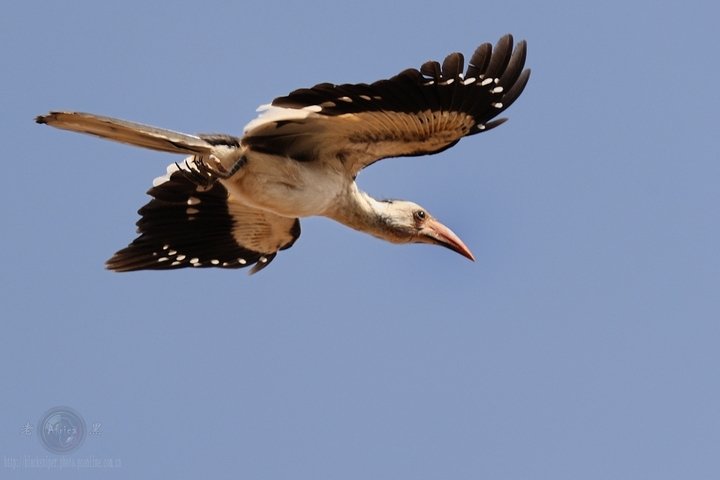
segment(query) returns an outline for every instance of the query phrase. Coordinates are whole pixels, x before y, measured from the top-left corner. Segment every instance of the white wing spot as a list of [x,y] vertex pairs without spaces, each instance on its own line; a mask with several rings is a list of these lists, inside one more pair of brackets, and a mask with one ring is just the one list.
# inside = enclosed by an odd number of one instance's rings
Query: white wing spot
[[174,250],[170,250],[169,252],[168,250],[168,255],[170,255],[171,256],[176,254],[178,252]]
[[469,85],[477,81],[477,78],[473,77],[467,78],[469,79],[464,80],[463,84],[465,85]]
[[167,257],[163,257],[161,258],[160,258],[156,261],[161,262],[167,261],[170,259]]
[[261,256],[259,259],[259,262],[264,263],[268,262],[267,261],[267,258],[265,256]]
[[171,263],[171,266],[176,266],[181,264],[181,262],[177,261],[175,261]]
[[454,79],[452,78],[447,80],[446,81],[441,83],[441,85],[451,85],[454,81]]
[[195,208],[187,208],[186,213],[186,214],[191,215],[199,213],[199,210]]
[[481,86],[485,86],[491,84],[489,83],[493,83],[493,79],[491,78],[486,78],[481,82]]
[[187,257],[184,255],[179,255],[175,258],[179,261],[181,261],[185,259]]
[[215,259],[212,259],[211,262],[213,265],[218,265],[220,263],[219,260]]
[[160,177],[155,178],[152,183],[154,188],[170,180],[170,176],[175,172],[180,170],[174,163],[169,165],[166,169],[166,174]]
[[478,124],[478,128],[479,130],[483,130],[487,127],[483,124]]
[[333,102],[331,101],[327,101],[320,104],[320,107],[325,108],[329,108],[334,107],[337,105]]
[[271,123],[281,121],[288,121],[308,118],[313,112],[309,110],[292,108],[274,107],[269,103],[258,108],[257,111],[263,111],[263,113],[249,123],[244,127],[243,131],[247,132],[255,128],[270,124]]
[[497,86],[499,87],[496,87],[490,92],[495,93],[499,93],[503,92],[504,88],[501,86]]
[[359,96],[362,100],[363,99],[367,101],[370,101],[371,99],[372,98],[366,95],[361,95]]
[[193,216],[189,216],[188,219],[190,221],[192,221],[196,219],[197,218]]
[[190,263],[193,264],[198,264],[199,262],[199,258],[195,257],[191,259],[190,258]]
[[344,96],[339,98],[338,99],[338,100],[350,103],[353,101],[350,97]]
[[498,109],[503,107],[503,104],[500,102],[498,102],[493,105],[493,106]]
[[163,249],[164,250],[165,250],[169,249],[169,245],[167,244],[166,244],[162,247]]
[[200,203],[202,201],[198,198],[192,196],[188,198],[187,203],[189,205],[195,205]]
[[168,181],[169,181],[169,176],[162,176],[154,179],[152,183],[153,187],[157,187]]
[[239,258],[238,261],[240,264],[244,265],[248,262],[245,259]]
[[323,108],[319,105],[313,105],[309,106],[303,107],[303,111],[304,110],[312,112],[320,112],[322,109]]

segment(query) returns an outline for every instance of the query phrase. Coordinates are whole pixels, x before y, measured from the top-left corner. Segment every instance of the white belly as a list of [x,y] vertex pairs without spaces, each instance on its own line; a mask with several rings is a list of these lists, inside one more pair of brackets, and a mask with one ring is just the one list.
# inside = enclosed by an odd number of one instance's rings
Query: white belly
[[351,183],[342,170],[336,166],[319,160],[311,162],[301,162],[288,158],[248,151],[246,164],[231,178],[222,182],[232,195],[248,205],[280,215],[293,218],[324,215],[335,205],[339,196],[346,192]]

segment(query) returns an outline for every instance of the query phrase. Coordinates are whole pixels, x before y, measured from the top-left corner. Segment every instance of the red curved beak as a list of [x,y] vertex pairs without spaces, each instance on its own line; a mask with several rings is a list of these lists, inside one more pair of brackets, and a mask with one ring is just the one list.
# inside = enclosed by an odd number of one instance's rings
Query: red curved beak
[[450,249],[475,262],[474,256],[458,236],[448,228],[433,218],[429,219],[420,233],[421,236],[429,240],[429,243],[440,245]]

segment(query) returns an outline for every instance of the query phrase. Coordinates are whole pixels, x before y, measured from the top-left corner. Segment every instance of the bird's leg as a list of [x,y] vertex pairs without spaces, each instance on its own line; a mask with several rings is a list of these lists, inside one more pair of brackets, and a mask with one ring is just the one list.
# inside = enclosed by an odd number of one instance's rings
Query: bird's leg
[[240,157],[230,169],[231,170],[227,171],[227,176],[224,178],[227,179],[234,175],[237,171],[245,165],[247,161],[247,159],[244,155]]

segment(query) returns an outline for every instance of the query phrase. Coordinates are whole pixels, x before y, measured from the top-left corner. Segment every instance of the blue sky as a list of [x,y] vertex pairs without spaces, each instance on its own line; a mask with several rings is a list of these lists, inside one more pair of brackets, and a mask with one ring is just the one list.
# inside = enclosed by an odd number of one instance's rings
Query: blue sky
[[[0,309],[3,344],[0,354],[0,457],[54,459],[33,436],[18,435],[27,421],[34,425],[49,408],[65,404],[81,413],[88,424],[102,422],[102,435],[89,437],[72,458],[120,459],[121,468],[83,470],[94,478],[571,478],[720,478],[720,252],[720,93],[715,84],[720,76],[720,5],[716,2],[321,2],[101,2],[27,2],[0,6],[0,143],[4,149]],[[357,181],[370,195],[415,200],[455,231],[475,254],[476,264],[440,247],[390,245],[323,219],[305,219],[301,239],[258,275],[210,269],[120,274],[104,271],[104,261],[135,238],[134,225],[152,180],[177,158],[35,125],[31,119],[52,109],[88,111],[188,132],[240,132],[259,106],[296,88],[323,82],[371,82],[457,50],[466,54],[508,32],[528,41],[528,66],[534,70],[526,91],[506,113],[511,121],[434,157],[384,160],[363,172]],[[3,467],[2,478],[76,478],[77,471]]]

